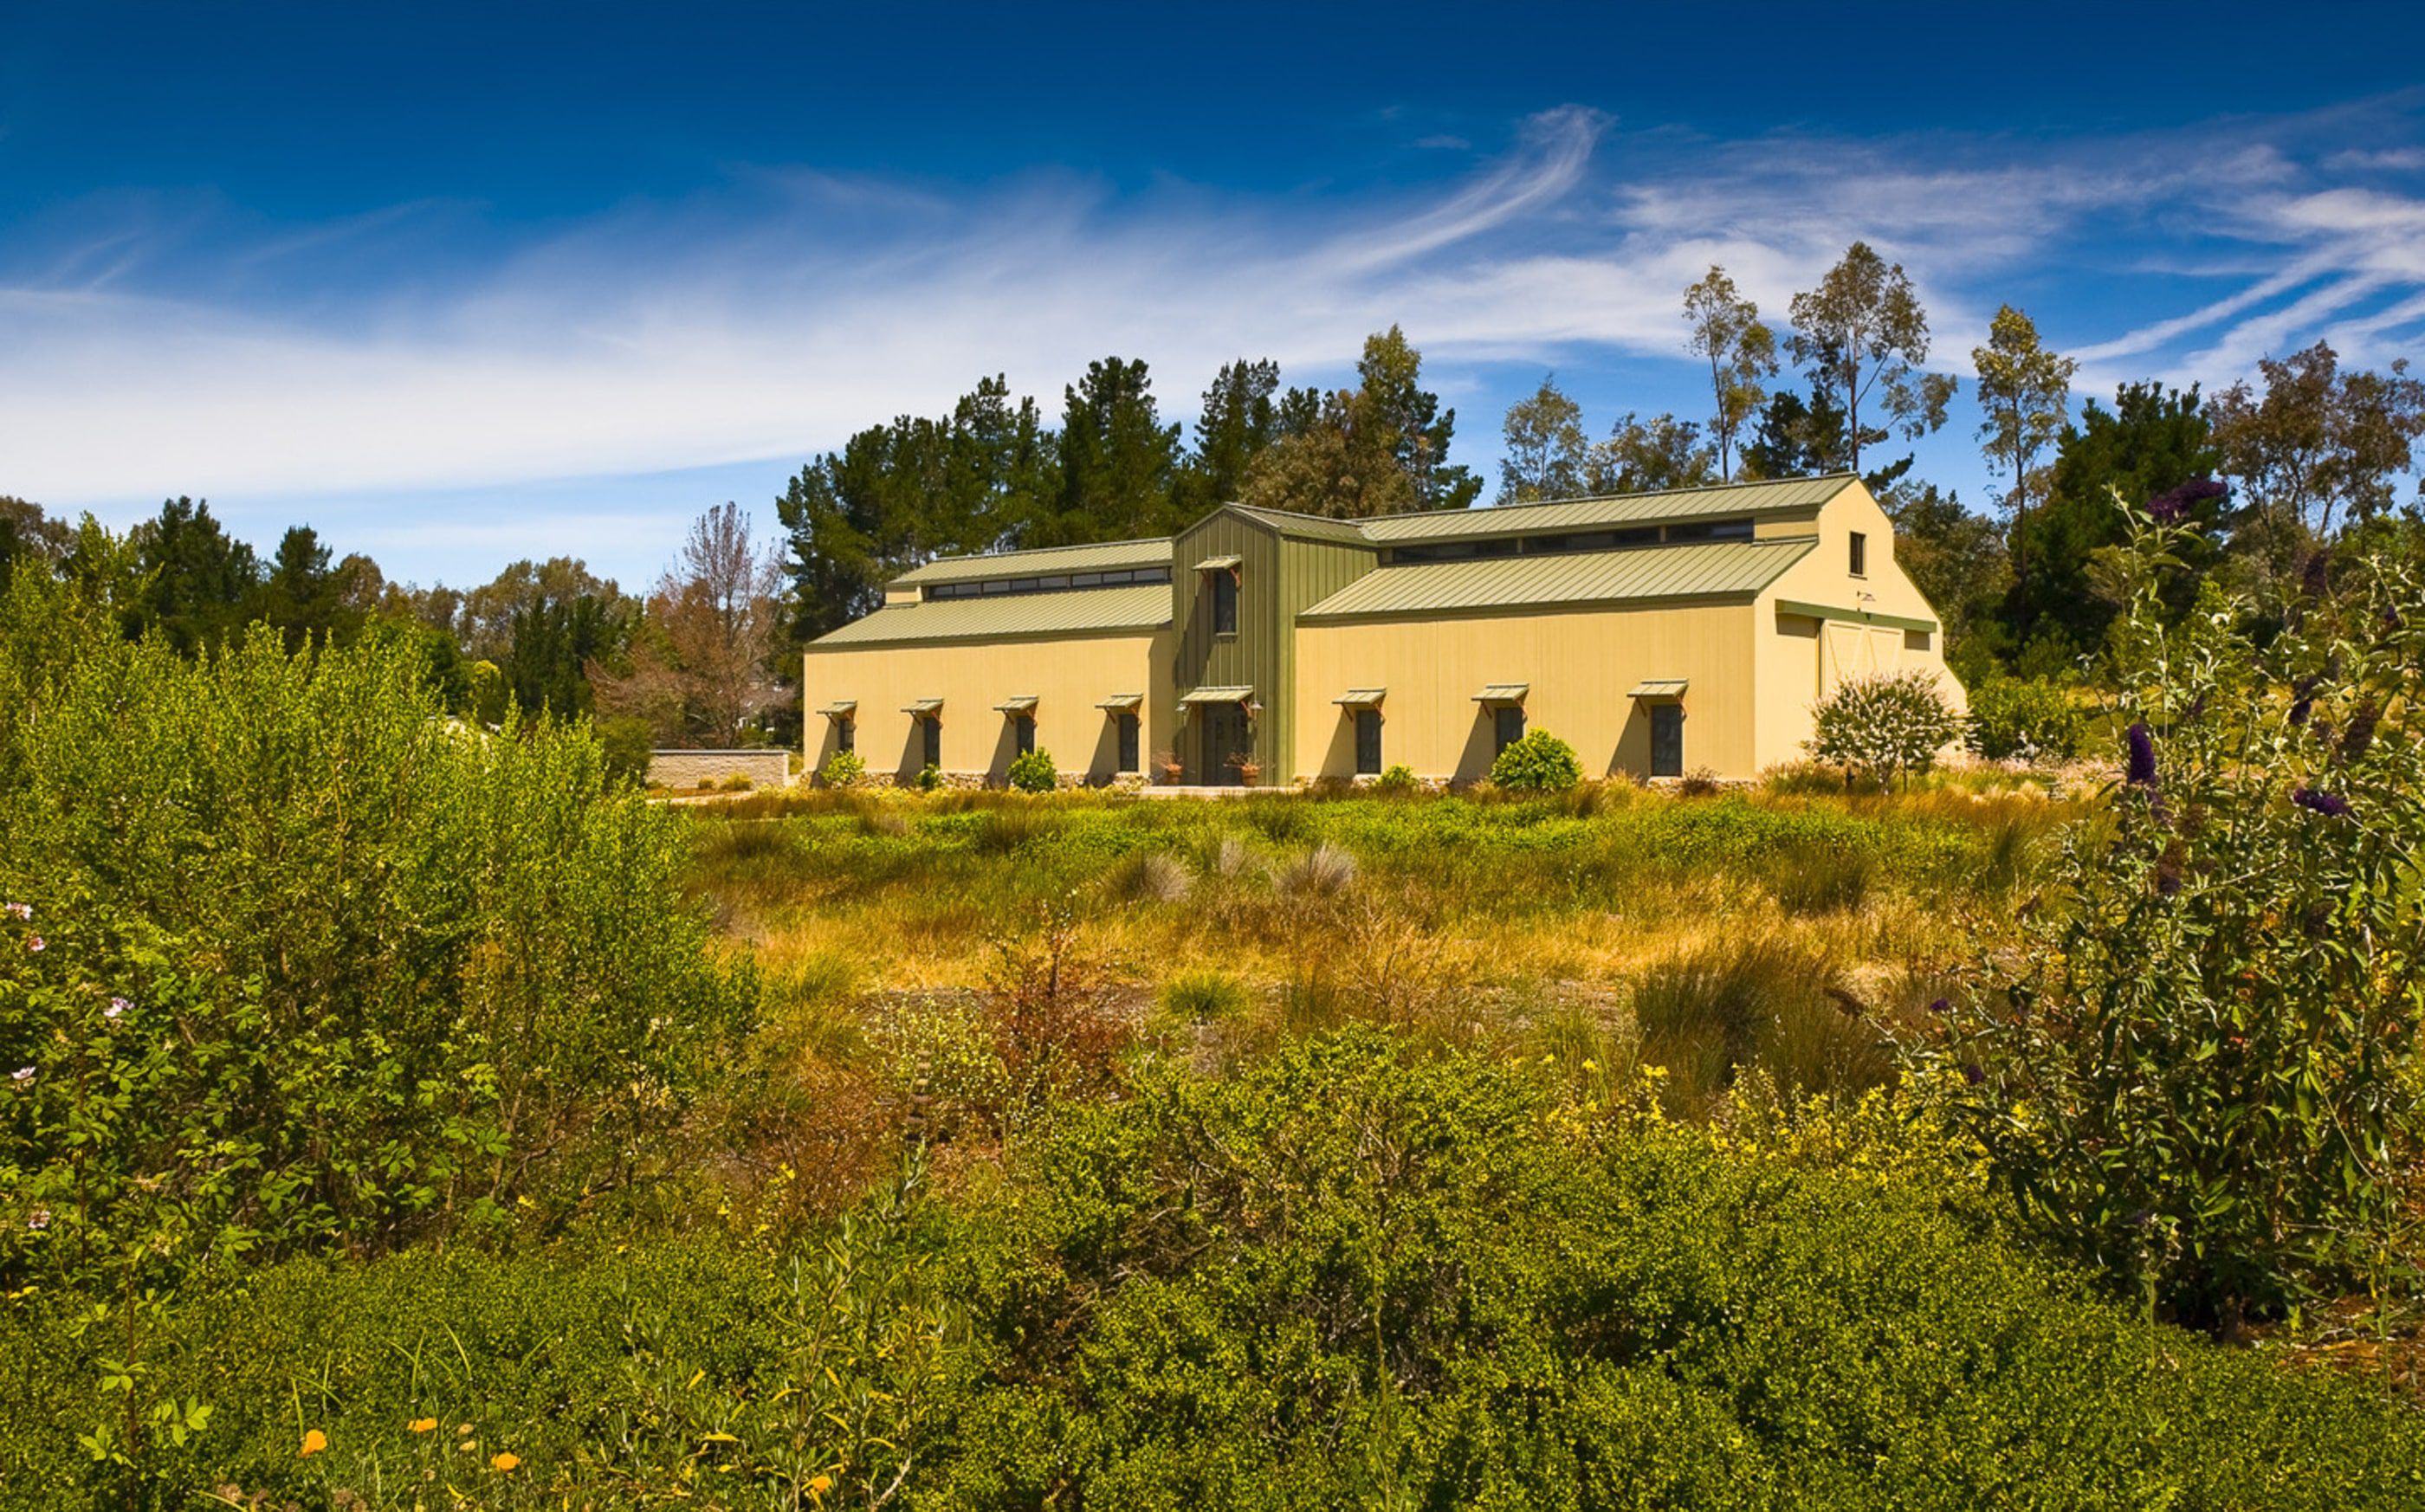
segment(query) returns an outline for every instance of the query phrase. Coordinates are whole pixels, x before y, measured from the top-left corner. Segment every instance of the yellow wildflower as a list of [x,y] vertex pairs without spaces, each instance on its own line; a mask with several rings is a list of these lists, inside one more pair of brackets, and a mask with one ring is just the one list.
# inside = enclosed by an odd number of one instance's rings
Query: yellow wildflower
[[410,1424],[410,1431],[417,1435],[433,1431],[437,1425],[437,1420],[433,1418],[420,1418],[412,1421]]
[[821,1497],[831,1488],[833,1483],[830,1476],[821,1473],[811,1478],[808,1485],[812,1494]]
[[499,1453],[491,1458],[490,1463],[493,1470],[500,1472],[509,1472],[518,1467],[521,1462],[518,1456],[510,1453]]
[[306,1432],[302,1440],[297,1457],[306,1457],[324,1451],[328,1445],[327,1436],[320,1430],[315,1428]]

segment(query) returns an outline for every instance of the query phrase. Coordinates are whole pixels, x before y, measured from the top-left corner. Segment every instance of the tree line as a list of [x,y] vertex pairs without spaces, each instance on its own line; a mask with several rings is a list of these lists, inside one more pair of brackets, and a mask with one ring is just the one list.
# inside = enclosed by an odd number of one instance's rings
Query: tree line
[[2191,526],[2192,568],[2250,587],[2301,568],[2321,550],[2381,551],[2425,541],[2425,491],[2403,507],[2396,495],[2425,429],[2425,387],[2401,359],[2381,372],[2346,369],[2325,342],[2259,366],[2216,395],[2150,380],[2123,382],[2109,406],[2090,397],[2073,413],[2071,387],[2079,363],[2047,346],[2027,313],[2001,305],[1969,363],[1982,420],[1976,438],[1995,488],[1983,513],[1913,474],[1914,454],[1892,455],[1887,442],[1915,441],[1942,427],[1961,377],[1932,370],[1928,315],[1903,268],[1856,241],[1810,290],[1794,295],[1782,336],[1719,265],[1682,292],[1683,346],[1708,370],[1709,408],[1701,417],[1621,415],[1602,441],[1590,440],[1580,406],[1549,378],[1505,412],[1499,504],[1844,472],[1858,473],[1897,523],[1899,557],[1947,620],[1950,653],[1965,677],[2065,674],[2100,647],[2122,604],[2104,565],[2124,539],[2111,492]]
[[[494,725],[511,709],[596,716],[622,761],[642,761],[649,746],[788,742],[797,723],[796,647],[876,607],[886,581],[938,555],[1164,536],[1225,501],[1341,519],[1477,503],[1484,479],[1450,456],[1457,415],[1423,384],[1421,353],[1396,325],[1365,340],[1352,387],[1283,387],[1277,362],[1240,356],[1212,377],[1191,429],[1163,417],[1147,362],[1110,355],[1065,388],[1057,426],[1000,376],[983,378],[941,416],[896,416],[807,461],[774,502],[779,547],[755,545],[749,515],[730,502],[703,512],[657,583],[631,593],[572,555],[517,562],[471,589],[391,583],[367,555],[335,555],[308,524],[288,529],[266,558],[228,533],[203,502],[178,496],[120,540],[0,496],[0,583],[28,561],[57,571],[129,573],[122,627],[195,654],[255,620],[275,625],[291,645],[350,641],[372,630],[418,637],[450,709]],[[2192,567],[2244,582],[2298,571],[2319,547],[2374,551],[2425,538],[2419,504],[2396,497],[2425,428],[2425,386],[2399,361],[2381,372],[2345,369],[2328,344],[2272,360],[2216,395],[2144,380],[2072,408],[2076,362],[2048,347],[2026,313],[2005,304],[1970,357],[1983,458],[1997,484],[1983,511],[1917,475],[1906,443],[1942,428],[1962,376],[1934,369],[1928,314],[1903,267],[1858,241],[1790,307],[1781,331],[1718,265],[1681,293],[1682,350],[1707,370],[1708,408],[1701,415],[1624,413],[1598,442],[1552,375],[1504,412],[1499,505],[1839,472],[1859,473],[1897,522],[1899,558],[1944,616],[1953,664],[1967,677],[2065,674],[2099,646],[2120,605],[2098,566],[2122,539],[2109,490],[2191,523]]]

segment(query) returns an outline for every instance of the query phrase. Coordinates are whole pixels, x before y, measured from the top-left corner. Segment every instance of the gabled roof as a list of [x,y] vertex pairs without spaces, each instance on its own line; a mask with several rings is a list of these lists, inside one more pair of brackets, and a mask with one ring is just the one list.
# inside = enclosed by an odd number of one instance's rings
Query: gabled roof
[[892,587],[920,587],[936,584],[1018,576],[1168,565],[1171,555],[1172,538],[1154,538],[1135,540],[1046,548],[939,558],[891,580]]
[[808,651],[873,645],[972,639],[996,639],[1151,631],[1170,622],[1174,592],[1164,584],[1024,594],[935,600],[882,607],[810,643]]
[[1429,511],[1374,517],[1358,522],[1363,537],[1378,545],[1534,533],[1593,527],[1666,523],[1706,518],[1737,518],[1776,511],[1807,509],[1823,504],[1855,481],[1849,474],[1824,476],[1728,485],[1529,505]]
[[1625,551],[1513,556],[1391,567],[1369,572],[1300,613],[1299,620],[1466,610],[1750,596],[1758,593],[1816,546],[1815,537],[1686,544]]
[[1373,544],[1357,522],[1231,503],[1223,507],[1263,523],[1282,536],[1368,546]]

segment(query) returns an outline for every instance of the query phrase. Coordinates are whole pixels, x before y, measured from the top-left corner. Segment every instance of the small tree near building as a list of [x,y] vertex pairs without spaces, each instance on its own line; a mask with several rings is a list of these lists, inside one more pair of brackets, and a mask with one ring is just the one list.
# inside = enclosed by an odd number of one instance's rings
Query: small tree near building
[[1816,732],[1806,747],[1816,761],[1842,768],[1849,779],[1870,779],[1887,788],[1932,769],[1939,752],[1960,736],[1960,725],[1930,672],[1918,668],[1848,682],[1815,707]]

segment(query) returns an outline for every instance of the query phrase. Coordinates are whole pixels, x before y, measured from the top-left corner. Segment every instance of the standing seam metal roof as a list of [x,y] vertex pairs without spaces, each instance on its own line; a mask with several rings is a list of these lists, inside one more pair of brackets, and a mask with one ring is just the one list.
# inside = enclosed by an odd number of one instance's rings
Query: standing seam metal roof
[[934,600],[880,608],[810,643],[809,651],[936,640],[1033,637],[1157,629],[1170,622],[1173,592],[1166,583],[1015,595]]
[[1364,538],[1379,545],[1756,514],[1774,510],[1807,508],[1823,503],[1855,482],[1849,475],[1834,475],[1527,505],[1378,516],[1359,522]]
[[1816,537],[1666,546],[1615,552],[1473,559],[1376,569],[1300,613],[1299,620],[1458,610],[1757,594],[1816,546]]
[[911,587],[1006,577],[1167,565],[1173,553],[1171,537],[939,558],[890,580],[892,587]]

